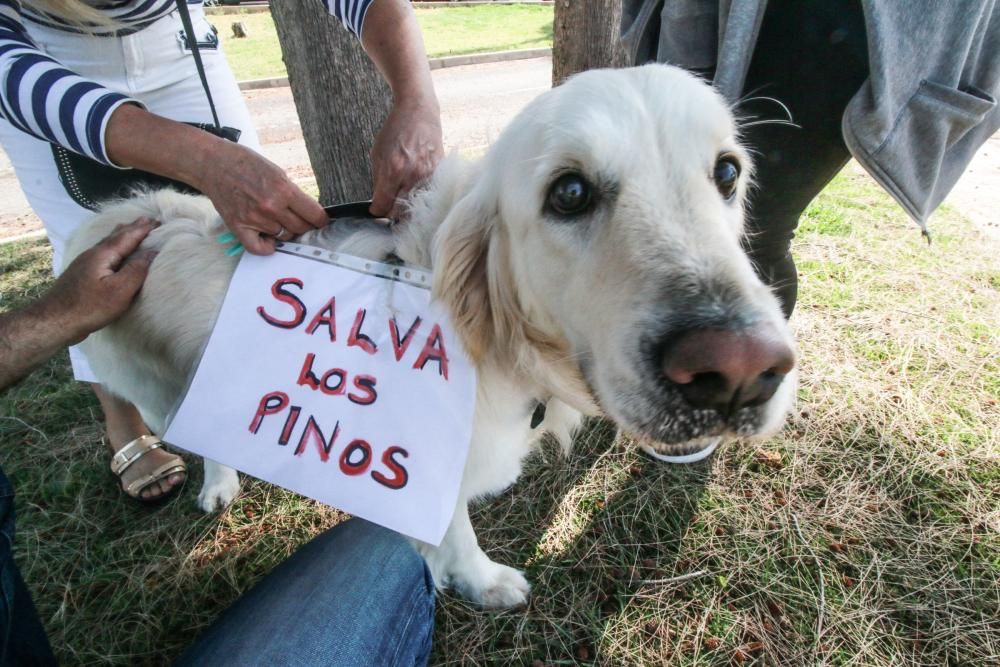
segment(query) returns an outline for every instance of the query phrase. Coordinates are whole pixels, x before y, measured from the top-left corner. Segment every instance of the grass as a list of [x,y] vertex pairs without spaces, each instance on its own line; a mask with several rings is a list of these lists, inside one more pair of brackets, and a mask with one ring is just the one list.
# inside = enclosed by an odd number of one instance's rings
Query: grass
[[428,53],[432,57],[484,52],[551,47],[553,35],[553,10],[551,6],[509,5],[499,5],[417,10],[417,18],[422,29]]
[[[428,54],[433,57],[506,50],[552,47],[552,6],[498,5],[415,10],[422,29]],[[210,16],[210,20],[219,30],[228,60],[238,80],[245,80],[281,76],[286,73],[272,19],[270,13],[242,13]],[[233,38],[231,25],[238,20],[246,25],[249,37],[240,39]]]
[[[481,543],[494,558],[526,568],[535,591],[528,609],[488,614],[447,593],[439,600],[433,664],[768,665],[984,665],[1000,663],[1000,286],[995,244],[953,211],[936,215],[934,245],[923,244],[914,226],[864,177],[849,169],[809,208],[794,246],[801,273],[800,301],[793,321],[801,347],[802,370],[799,406],[784,432],[766,444],[734,443],[706,464],[672,468],[647,461],[606,423],[593,422],[568,460],[547,445],[532,461],[525,476],[512,490],[475,510]],[[18,490],[17,557],[60,658],[66,664],[163,665],[236,597],[309,537],[342,518],[339,513],[260,482],[249,483],[234,505],[218,516],[203,516],[194,508],[200,465],[180,499],[152,513],[121,497],[107,473],[96,401],[72,380],[63,354],[0,398],[3,464]],[[49,249],[42,241],[0,246],[0,308],[9,309],[38,294],[48,282]]]
[[[245,13],[208,16],[209,21],[218,29],[227,59],[238,81],[283,76],[287,75],[279,46],[275,27],[269,11],[264,13]],[[231,26],[236,22],[241,22],[246,25],[248,37],[244,38],[234,39]]]

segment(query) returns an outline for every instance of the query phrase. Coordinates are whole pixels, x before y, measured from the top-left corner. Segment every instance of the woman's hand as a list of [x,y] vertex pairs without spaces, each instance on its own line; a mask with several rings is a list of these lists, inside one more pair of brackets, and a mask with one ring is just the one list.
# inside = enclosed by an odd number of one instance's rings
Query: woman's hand
[[371,5],[365,17],[362,38],[364,48],[392,89],[394,105],[377,137],[371,154],[373,179],[373,201],[370,212],[375,215],[399,218],[400,212],[399,203],[411,189],[427,179],[443,155],[442,133],[439,109],[419,26],[410,3],[403,0],[381,0]]
[[274,251],[275,239],[285,239],[326,225],[328,221],[322,207],[295,185],[279,167],[252,150],[191,126],[163,118],[134,105],[124,104],[115,110],[108,122],[105,141],[109,158],[116,164],[145,170],[189,184],[209,197],[228,227],[248,251],[254,254],[269,254]]
[[249,252],[261,255],[273,253],[276,239],[285,240],[315,228],[321,228],[328,224],[328,218],[319,203],[291,182],[282,169],[254,151],[234,143],[220,140],[210,153],[210,167],[204,170],[193,185],[208,196],[228,227]]
[[404,100],[394,105],[385,123],[377,136],[371,153],[373,180],[373,199],[370,211],[373,215],[398,218],[402,212],[399,208],[399,203],[407,193],[422,182],[429,178],[443,153],[442,133],[439,108],[436,100],[432,95],[430,99]]

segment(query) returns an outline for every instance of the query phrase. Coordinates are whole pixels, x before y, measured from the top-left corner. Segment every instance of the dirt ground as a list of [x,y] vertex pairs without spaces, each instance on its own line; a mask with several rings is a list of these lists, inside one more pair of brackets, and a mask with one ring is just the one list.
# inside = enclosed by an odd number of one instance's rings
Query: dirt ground
[[987,231],[994,238],[1000,241],[1000,133],[996,133],[981,147],[969,168],[945,201]]
[[[551,59],[547,58],[449,68],[434,71],[433,76],[441,105],[446,149],[474,152],[484,149],[528,102],[550,86]],[[244,92],[267,157],[287,170],[294,180],[304,182],[313,179],[290,89],[278,88]],[[1000,241],[1000,132],[981,148],[969,169],[946,201]],[[0,150],[0,242],[39,233],[42,225],[30,208],[21,191],[7,156]]]

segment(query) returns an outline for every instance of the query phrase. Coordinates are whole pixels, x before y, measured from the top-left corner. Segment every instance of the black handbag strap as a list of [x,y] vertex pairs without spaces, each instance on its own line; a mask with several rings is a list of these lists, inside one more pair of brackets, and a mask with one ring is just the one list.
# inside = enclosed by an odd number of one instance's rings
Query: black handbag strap
[[176,4],[181,17],[185,33],[185,37],[187,44],[193,55],[198,73],[209,104],[215,127],[221,130],[221,125],[210,90],[198,46],[198,42],[194,30],[186,0],[176,0]]

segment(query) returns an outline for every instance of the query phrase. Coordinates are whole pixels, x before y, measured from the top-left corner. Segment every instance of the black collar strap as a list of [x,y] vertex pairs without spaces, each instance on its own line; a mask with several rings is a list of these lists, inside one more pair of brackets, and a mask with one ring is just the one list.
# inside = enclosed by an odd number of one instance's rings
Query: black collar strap
[[372,200],[367,200],[326,206],[324,209],[329,219],[345,217],[356,218],[379,219],[383,219],[382,216],[376,216],[370,213],[369,210],[372,204]]
[[324,209],[328,218],[331,222],[338,218],[346,218],[365,219],[377,221],[388,226],[394,225],[398,220],[390,217],[375,215],[370,212],[372,200],[364,200],[340,204],[325,206]]
[[534,404],[530,425],[531,429],[535,429],[544,421],[546,410],[547,402],[536,400]]

